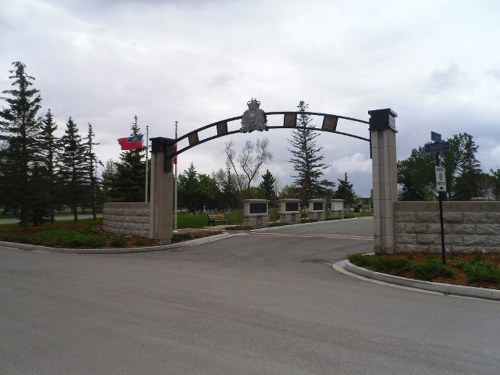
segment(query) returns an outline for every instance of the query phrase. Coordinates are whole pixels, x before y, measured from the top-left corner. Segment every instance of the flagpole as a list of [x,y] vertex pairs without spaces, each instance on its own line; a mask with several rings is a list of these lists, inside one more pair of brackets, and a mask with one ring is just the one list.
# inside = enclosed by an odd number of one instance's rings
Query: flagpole
[[149,141],[149,126],[146,125],[146,156],[145,183],[145,201],[147,204],[148,200],[148,184],[149,180],[148,175],[149,174],[148,167],[148,161]]
[[[177,159],[177,155],[174,160],[175,160],[174,167],[175,174],[174,183],[174,229],[173,227],[174,232],[177,232],[177,205],[178,201],[177,196],[178,184],[178,180]],[[178,132],[177,134],[178,123],[179,122],[175,121],[175,139],[177,142]],[[177,145],[176,143],[175,149],[177,149]]]

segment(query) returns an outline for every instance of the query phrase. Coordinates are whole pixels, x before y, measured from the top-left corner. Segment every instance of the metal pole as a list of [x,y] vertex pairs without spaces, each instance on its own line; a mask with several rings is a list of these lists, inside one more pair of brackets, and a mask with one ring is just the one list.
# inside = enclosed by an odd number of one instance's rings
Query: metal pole
[[[175,177],[174,180],[174,229],[173,227],[174,232],[177,232],[177,198],[178,176],[177,161],[177,157],[175,157],[174,162]],[[178,123],[179,122],[175,121],[175,136],[176,142],[178,137],[177,131]],[[176,144],[174,149],[177,150],[177,144]]]
[[[446,265],[445,239],[444,238],[444,226],[443,213],[443,209],[442,196],[443,192],[439,191],[438,190],[439,202],[440,222],[441,237],[442,257],[442,263]],[[436,162],[437,166],[440,166],[439,153],[440,152],[436,152]]]
[[148,201],[148,188],[149,178],[148,173],[149,175],[148,166],[148,161],[149,141],[149,126],[146,125],[146,157],[145,176],[145,200],[146,204]]

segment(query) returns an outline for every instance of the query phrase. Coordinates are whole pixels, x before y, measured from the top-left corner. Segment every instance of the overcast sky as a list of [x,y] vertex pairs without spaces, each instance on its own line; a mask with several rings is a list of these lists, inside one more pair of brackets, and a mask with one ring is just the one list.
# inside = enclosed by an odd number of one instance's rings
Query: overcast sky
[[[479,146],[478,158],[486,172],[500,167],[500,2],[496,0],[414,0],[388,1],[286,0],[280,1],[175,0],[0,0],[0,90],[10,89],[9,71],[14,60],[26,63],[28,74],[36,78],[35,87],[41,91],[44,111],[51,109],[62,132],[70,115],[83,132],[91,122],[99,145],[97,151],[100,160],[118,159],[120,152],[117,138],[129,135],[134,115],[138,116],[142,132],[149,126],[149,137],[174,137],[174,123],[178,121],[180,135],[219,120],[242,115],[250,98],[256,97],[265,111],[294,111],[301,99],[308,103],[311,111],[329,113],[368,120],[368,110],[390,108],[398,114],[396,121],[398,159],[407,158],[412,149],[429,142],[431,129],[447,138],[462,132],[470,133]],[[276,176],[281,186],[291,182],[292,169],[288,141],[292,133],[287,130],[273,130],[266,133],[238,134],[205,143],[182,154],[179,159],[180,172],[193,163],[199,173],[209,173],[225,166],[224,144],[232,139],[238,147],[247,139],[269,138],[274,159],[266,167]],[[317,140],[330,167],[325,177],[335,181],[347,172],[359,196],[368,196],[371,188],[371,165],[368,142],[321,132]],[[339,130],[368,137],[367,125],[345,122]]]

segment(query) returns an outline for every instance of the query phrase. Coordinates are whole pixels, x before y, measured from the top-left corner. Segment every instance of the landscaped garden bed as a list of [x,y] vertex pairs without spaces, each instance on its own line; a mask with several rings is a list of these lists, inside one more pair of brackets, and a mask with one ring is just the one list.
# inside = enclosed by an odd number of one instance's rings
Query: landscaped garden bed
[[452,284],[496,289],[500,289],[500,253],[454,253],[446,255],[446,264],[443,264],[441,254],[432,254],[421,252],[413,253],[402,253],[387,255],[370,255],[356,254],[349,256],[349,260],[356,265],[374,271],[408,278]]

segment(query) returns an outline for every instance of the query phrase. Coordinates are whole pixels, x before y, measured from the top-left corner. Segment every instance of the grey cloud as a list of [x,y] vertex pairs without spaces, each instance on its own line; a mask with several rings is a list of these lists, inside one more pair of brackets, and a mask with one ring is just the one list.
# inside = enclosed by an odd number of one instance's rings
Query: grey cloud
[[430,76],[428,80],[428,87],[430,91],[435,92],[447,91],[448,90],[459,85],[463,80],[466,74],[460,70],[458,66],[454,63],[451,63],[446,69],[442,70],[435,70]]

